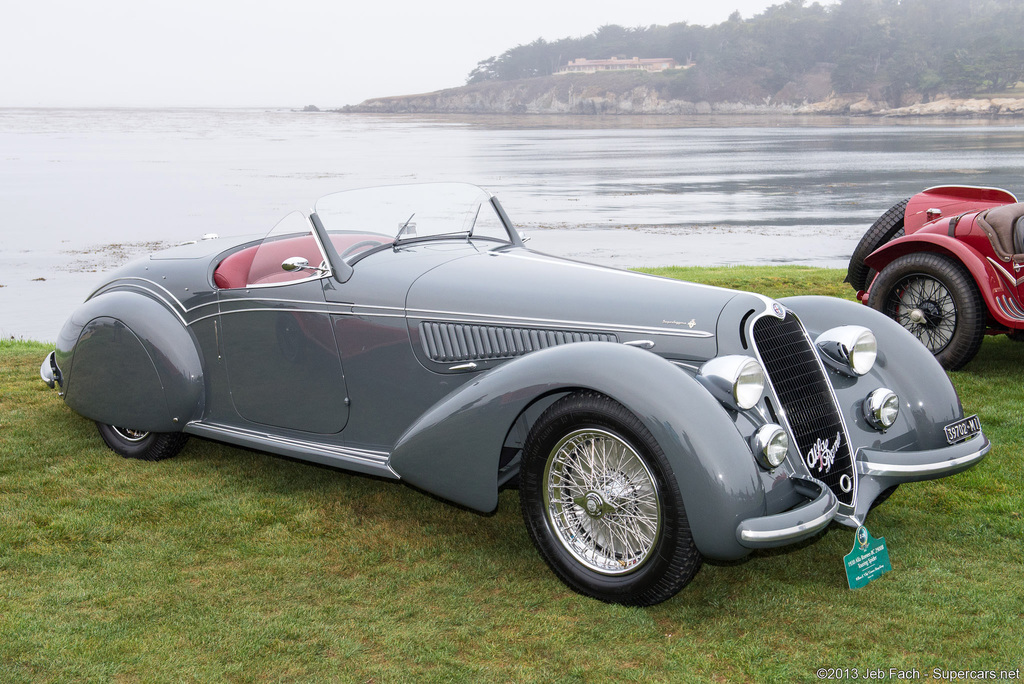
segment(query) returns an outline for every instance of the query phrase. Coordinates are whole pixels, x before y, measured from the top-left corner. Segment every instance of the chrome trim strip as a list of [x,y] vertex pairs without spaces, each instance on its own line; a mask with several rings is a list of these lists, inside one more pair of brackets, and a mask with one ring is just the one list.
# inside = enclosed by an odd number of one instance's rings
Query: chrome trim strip
[[935,475],[939,475],[971,465],[983,459],[991,447],[991,443],[987,442],[980,449],[960,457],[948,460],[921,464],[888,464],[863,460],[857,462],[857,468],[858,474],[877,477],[892,476],[917,477]]
[[210,314],[195,318],[190,322],[185,324],[190,326],[204,320],[214,317],[240,313],[265,312],[298,313],[331,314],[333,312],[316,309],[284,308],[263,307],[252,307],[254,308],[241,309],[226,311]]
[[[230,292],[242,290],[258,289],[262,289],[285,286],[308,282],[314,280],[321,280],[333,277],[329,265],[327,273],[313,273],[308,277],[296,280],[282,282],[249,284],[236,288],[217,288],[217,292]],[[324,263],[328,263],[325,259]]]
[[1019,287],[1024,281],[1024,277],[1018,279],[1013,277],[1004,267],[991,257],[987,257],[987,261],[996,268],[998,273],[1004,277],[1009,283],[1015,287]]
[[[90,298],[120,281],[138,281],[147,283],[166,293],[176,307],[185,314],[213,304],[229,305],[236,302],[277,302],[292,304],[323,306],[322,310],[311,311],[307,309],[272,309],[257,307],[207,314],[189,321],[175,311],[183,325],[188,326],[216,315],[249,311],[298,311],[369,317],[409,318],[457,323],[475,323],[485,325],[502,325],[519,324],[525,327],[541,326],[590,331],[609,331],[639,334],[650,333],[676,337],[708,339],[715,337],[714,333],[700,330],[684,330],[643,326],[536,318],[423,309],[404,309],[400,307],[361,304],[352,302],[312,302],[305,300],[263,297],[243,298],[223,300],[219,296],[217,302],[209,302],[187,309],[182,302],[165,288],[154,281],[137,277],[125,277],[110,281],[92,293]],[[378,313],[378,311],[392,311],[401,313]],[[238,288],[224,292],[240,291],[244,288]],[[172,304],[164,299],[165,304]]]
[[1007,312],[1009,317],[1024,321],[1024,309],[1010,296],[1003,295],[998,300],[1003,311]]
[[672,329],[643,326],[619,325],[608,323],[573,321],[558,319],[529,318],[513,316],[417,309],[409,309],[407,313],[409,318],[457,323],[476,323],[486,325],[506,325],[517,323],[525,327],[538,326],[586,330],[592,332],[608,330],[609,331],[637,333],[654,333],[672,336],[698,338],[713,338],[714,334],[709,332]]
[[194,422],[188,424],[189,432],[215,438],[219,435],[231,436],[245,440],[254,445],[274,444],[285,448],[299,457],[304,453],[326,457],[342,466],[348,463],[356,463],[366,466],[371,466],[388,472],[398,480],[398,475],[388,464],[390,453],[355,448],[330,445],[276,435],[265,431],[257,431],[217,424]]
[[[331,313],[331,310],[320,302],[286,302],[278,300],[268,299],[253,299],[249,300],[239,300],[231,302],[220,302],[221,306],[221,313],[234,313],[241,311],[271,309],[275,311],[293,311],[300,307],[306,308],[323,307],[315,309],[322,313]],[[273,306],[273,304],[282,304],[282,306]],[[241,306],[231,306],[235,304],[241,304]]]
[[138,281],[149,284],[165,293],[169,297],[171,301],[164,297],[158,292],[143,287],[135,283],[125,283],[123,287],[134,288],[152,295],[162,301],[181,322],[185,326],[189,325],[182,314],[177,311],[178,308],[184,313],[188,313],[188,311],[181,302],[169,290],[155,282],[141,277],[121,277],[108,282],[98,288],[86,298],[86,302],[90,300],[95,296],[110,288],[115,283],[125,281]]
[[[741,530],[740,537],[742,541],[753,542],[763,542],[784,541],[800,537],[806,534],[814,532],[826,526],[833,520],[840,505],[839,500],[835,499],[832,507],[822,515],[807,522],[777,530],[764,531],[752,530]],[[821,485],[827,490],[827,486]]]
[[[257,297],[244,297],[224,299],[218,299],[219,304],[245,303],[249,303],[257,301],[262,302],[278,302],[288,304],[292,304],[309,305],[314,304],[327,307],[336,306],[352,306],[352,303],[342,302],[323,302],[317,301],[313,302],[305,299],[291,299],[259,296]],[[234,292],[235,290],[221,292]],[[200,307],[194,307],[193,310]]]

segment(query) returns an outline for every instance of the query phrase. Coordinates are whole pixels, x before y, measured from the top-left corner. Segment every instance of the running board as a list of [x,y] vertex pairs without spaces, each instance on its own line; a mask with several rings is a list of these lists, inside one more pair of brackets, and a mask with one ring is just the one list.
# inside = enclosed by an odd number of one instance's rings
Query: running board
[[272,434],[265,432],[208,423],[193,422],[186,425],[183,431],[190,434],[219,441],[351,471],[399,480],[399,475],[388,466],[390,453],[365,450],[326,444]]

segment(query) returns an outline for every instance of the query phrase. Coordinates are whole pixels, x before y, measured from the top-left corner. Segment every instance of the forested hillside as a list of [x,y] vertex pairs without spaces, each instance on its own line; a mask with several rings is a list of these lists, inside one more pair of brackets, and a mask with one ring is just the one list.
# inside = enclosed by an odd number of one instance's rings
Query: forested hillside
[[519,45],[480,62],[468,77],[468,85],[549,76],[574,58],[671,57],[683,64],[693,62],[692,68],[664,73],[655,83],[659,98],[697,102],[797,102],[818,99],[829,91],[839,93],[859,92],[894,107],[913,102],[927,102],[940,94],[955,97],[1000,93],[1024,78],[1024,2],[1020,0],[847,0],[825,7],[800,0],[789,0],[747,20],[735,13],[724,23],[706,27],[684,23],[632,28],[606,24],[587,36]]

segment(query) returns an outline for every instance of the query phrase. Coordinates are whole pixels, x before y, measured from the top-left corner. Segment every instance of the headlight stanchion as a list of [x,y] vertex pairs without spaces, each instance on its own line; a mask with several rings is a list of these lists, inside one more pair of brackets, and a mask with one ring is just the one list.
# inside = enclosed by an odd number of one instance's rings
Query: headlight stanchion
[[877,357],[877,341],[870,329],[860,326],[849,325],[832,328],[820,334],[815,341],[815,346],[823,360],[830,368],[851,377],[858,377],[867,374],[873,367]]
[[759,362],[752,357],[740,355],[727,355],[712,359],[701,366],[697,376],[698,381],[710,391],[719,401],[736,410],[747,410],[757,405],[763,395],[765,383],[765,373]]

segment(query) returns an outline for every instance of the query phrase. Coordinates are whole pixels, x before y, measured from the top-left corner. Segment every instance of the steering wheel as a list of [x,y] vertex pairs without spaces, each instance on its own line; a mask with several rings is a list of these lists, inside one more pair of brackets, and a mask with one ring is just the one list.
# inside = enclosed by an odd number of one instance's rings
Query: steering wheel
[[377,246],[385,244],[381,241],[371,239],[369,240],[362,240],[352,245],[343,251],[339,256],[343,258],[349,255],[360,248]]

